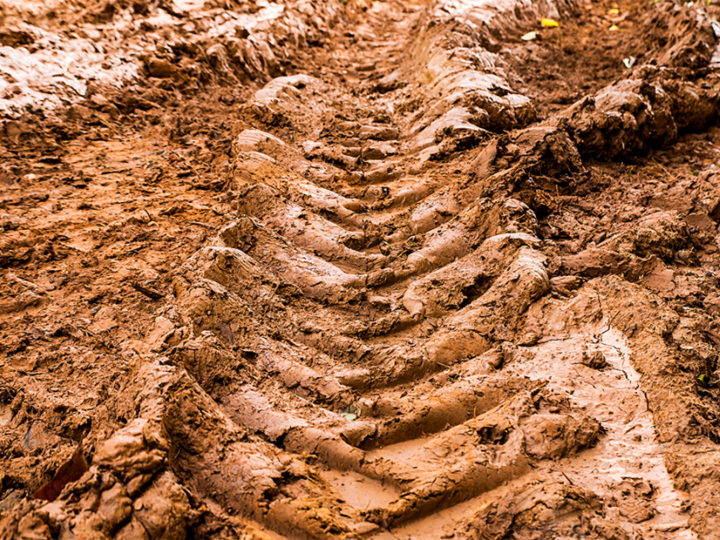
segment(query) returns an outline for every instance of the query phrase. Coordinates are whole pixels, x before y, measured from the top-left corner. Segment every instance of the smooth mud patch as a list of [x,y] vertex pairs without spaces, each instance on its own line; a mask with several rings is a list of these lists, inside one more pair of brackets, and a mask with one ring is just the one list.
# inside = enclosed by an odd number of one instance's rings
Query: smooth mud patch
[[[688,528],[688,515],[682,508],[689,496],[676,490],[664,462],[662,445],[657,442],[652,416],[640,376],[631,363],[632,352],[622,332],[611,326],[607,326],[608,318],[603,323],[582,327],[577,335],[565,338],[544,337],[541,345],[521,348],[517,364],[508,366],[507,371],[548,381],[551,388],[568,393],[573,404],[584,409],[601,423],[605,431],[600,437],[596,446],[564,461],[560,471],[571,482],[609,498],[621,497],[618,486],[627,479],[649,482],[653,491],[650,499],[654,516],[643,520],[638,526],[648,533],[667,533],[667,538],[694,539],[698,537]],[[609,508],[609,517],[619,518],[623,508]]]
[[378,481],[350,471],[343,472],[337,471],[324,471],[319,474],[352,506],[359,510],[364,511],[383,507],[390,503],[398,497],[399,492],[394,488]]

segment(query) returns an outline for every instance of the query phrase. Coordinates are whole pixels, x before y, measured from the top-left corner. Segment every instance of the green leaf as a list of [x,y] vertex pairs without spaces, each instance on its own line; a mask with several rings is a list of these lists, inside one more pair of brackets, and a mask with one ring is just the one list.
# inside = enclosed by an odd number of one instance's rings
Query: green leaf
[[351,404],[346,408],[339,413],[342,416],[348,421],[353,421],[361,416],[361,409]]

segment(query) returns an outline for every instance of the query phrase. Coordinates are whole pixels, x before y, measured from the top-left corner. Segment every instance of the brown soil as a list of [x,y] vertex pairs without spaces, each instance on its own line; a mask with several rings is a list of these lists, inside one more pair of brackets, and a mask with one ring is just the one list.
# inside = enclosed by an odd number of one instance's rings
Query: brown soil
[[[0,1],[0,539],[442,539],[720,539],[720,235],[720,62],[718,8],[711,3],[564,0],[306,1],[164,0]],[[542,27],[541,18],[555,19],[559,27]]]

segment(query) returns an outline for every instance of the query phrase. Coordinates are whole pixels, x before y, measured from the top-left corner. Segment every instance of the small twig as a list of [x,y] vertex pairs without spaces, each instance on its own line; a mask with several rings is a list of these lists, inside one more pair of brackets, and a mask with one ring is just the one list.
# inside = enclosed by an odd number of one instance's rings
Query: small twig
[[163,294],[153,289],[151,289],[140,284],[135,282],[131,282],[131,285],[134,289],[153,300],[159,300],[165,297]]
[[8,277],[18,283],[30,289],[37,291],[39,288],[39,286],[27,280],[20,278],[13,273],[9,271],[8,276]]
[[195,221],[191,221],[193,222],[189,222],[189,224],[194,225],[200,226],[208,229],[212,231],[213,227],[204,223]]
[[610,331],[612,327],[612,323],[619,313],[619,310],[617,310],[614,315],[613,314],[607,323],[607,327],[606,330],[602,331],[601,334],[605,334],[606,332]]

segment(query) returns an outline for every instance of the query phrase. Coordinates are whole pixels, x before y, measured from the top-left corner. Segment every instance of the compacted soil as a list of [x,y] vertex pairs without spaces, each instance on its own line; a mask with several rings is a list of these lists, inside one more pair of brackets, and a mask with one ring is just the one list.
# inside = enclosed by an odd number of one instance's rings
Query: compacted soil
[[686,540],[720,538],[720,125],[720,10],[713,2],[542,0],[173,0],[0,0],[0,539],[484,539]]

